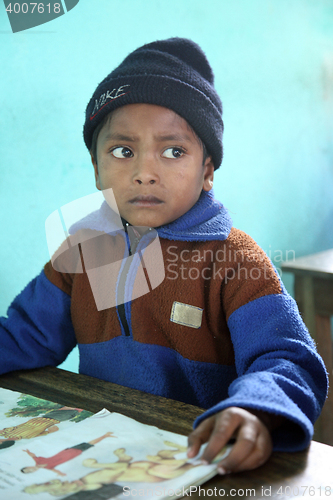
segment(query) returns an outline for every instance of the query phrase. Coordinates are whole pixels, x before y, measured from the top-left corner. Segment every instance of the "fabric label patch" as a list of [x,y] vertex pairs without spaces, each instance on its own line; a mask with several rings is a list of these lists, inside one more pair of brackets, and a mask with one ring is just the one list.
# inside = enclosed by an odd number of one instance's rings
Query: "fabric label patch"
[[202,323],[202,319],[203,309],[198,307],[187,304],[182,303],[175,301],[172,306],[170,318],[171,321],[182,325],[194,328],[200,328]]

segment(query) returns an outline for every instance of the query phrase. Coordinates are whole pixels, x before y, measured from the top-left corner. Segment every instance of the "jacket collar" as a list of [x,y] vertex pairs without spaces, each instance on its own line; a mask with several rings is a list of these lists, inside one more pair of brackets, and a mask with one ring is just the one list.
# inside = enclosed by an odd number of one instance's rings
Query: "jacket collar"
[[225,240],[229,235],[232,225],[232,220],[226,208],[218,201],[214,199],[214,195],[211,189],[209,192],[203,191],[195,205],[186,213],[171,223],[163,226],[157,227],[156,230],[161,238],[172,240],[189,241],[200,241]]

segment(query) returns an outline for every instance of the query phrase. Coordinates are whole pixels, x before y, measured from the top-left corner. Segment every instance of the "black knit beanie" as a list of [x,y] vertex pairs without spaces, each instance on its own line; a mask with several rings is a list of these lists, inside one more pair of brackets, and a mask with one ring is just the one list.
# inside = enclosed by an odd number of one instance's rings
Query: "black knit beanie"
[[84,139],[86,146],[90,151],[94,131],[108,113],[127,104],[144,103],[159,105],[171,109],[185,119],[205,145],[208,152],[212,157],[215,170],[220,166],[223,154],[222,141],[223,126],[222,115],[222,103],[214,87],[214,76],[208,60],[200,47],[191,40],[180,38],[171,38],[166,40],[158,41],[144,45],[128,55],[121,64],[106,77],[98,86],[88,104],[86,111],[86,118],[84,126]]

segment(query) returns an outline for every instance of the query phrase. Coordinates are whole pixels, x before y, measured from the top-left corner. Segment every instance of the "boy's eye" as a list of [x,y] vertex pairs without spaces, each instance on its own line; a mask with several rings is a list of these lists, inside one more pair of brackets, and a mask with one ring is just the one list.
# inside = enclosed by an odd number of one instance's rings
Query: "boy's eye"
[[179,147],[174,147],[166,149],[163,153],[162,156],[166,158],[170,158],[173,159],[178,158],[184,155],[184,153],[185,153],[183,149]]
[[116,147],[111,151],[112,155],[116,158],[129,158],[133,157],[133,153],[132,152],[129,148],[125,147]]

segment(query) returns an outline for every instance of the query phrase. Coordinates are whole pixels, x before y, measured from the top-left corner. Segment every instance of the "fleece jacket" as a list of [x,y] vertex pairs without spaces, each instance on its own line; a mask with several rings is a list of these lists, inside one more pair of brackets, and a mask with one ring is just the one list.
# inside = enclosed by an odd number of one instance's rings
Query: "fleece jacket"
[[259,410],[286,417],[283,424],[272,432],[274,450],[293,451],[304,449],[309,443],[313,434],[313,424],[319,415],[327,394],[327,375],[324,365],[304,324],[294,300],[286,291],[278,274],[265,252],[246,233],[234,228],[226,208],[214,198],[212,192],[202,192],[198,202],[185,214],[170,224],[140,234],[131,226],[114,223],[109,206],[104,202],[101,208],[72,226],[69,238],[43,270],[16,298],[8,309],[8,317],[0,319],[1,350],[0,355],[0,372],[60,364],[77,343],[79,348],[81,373],[129,387],[202,407],[207,410],[194,422],[195,427],[205,418],[231,406]]

